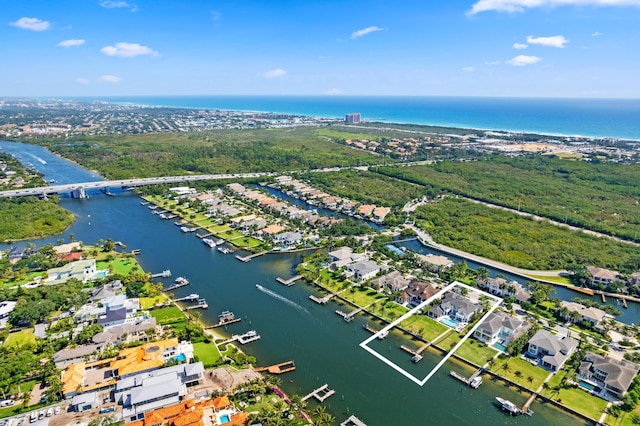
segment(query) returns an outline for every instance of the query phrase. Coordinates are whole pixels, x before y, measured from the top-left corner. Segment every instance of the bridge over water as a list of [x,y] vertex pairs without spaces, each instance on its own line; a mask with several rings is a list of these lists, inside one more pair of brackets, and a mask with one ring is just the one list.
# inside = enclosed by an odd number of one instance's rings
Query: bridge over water
[[133,179],[111,180],[77,183],[46,186],[42,187],[0,191],[0,197],[7,198],[25,196],[36,196],[65,193],[77,191],[81,193],[87,190],[114,188],[120,187],[127,188],[159,184],[163,184],[184,183],[205,180],[214,180],[237,179],[263,177],[276,175],[275,173],[265,172],[260,173],[221,174],[203,175],[195,175],[175,176]]

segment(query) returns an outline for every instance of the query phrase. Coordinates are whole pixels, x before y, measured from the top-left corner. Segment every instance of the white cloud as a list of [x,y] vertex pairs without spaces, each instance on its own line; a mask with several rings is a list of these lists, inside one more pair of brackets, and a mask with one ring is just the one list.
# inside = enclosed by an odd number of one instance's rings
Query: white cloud
[[591,35],[594,37],[602,36],[604,34],[600,32],[595,31],[597,32],[592,33]]
[[373,32],[381,31],[384,29],[376,26],[371,26],[366,28],[353,32],[350,38],[355,39],[363,36]]
[[144,55],[159,56],[158,52],[155,51],[149,47],[134,43],[119,42],[114,45],[116,46],[107,46],[102,48],[101,52],[109,56],[130,57],[134,57]]
[[281,77],[287,74],[287,72],[281,68],[277,68],[277,69],[270,70],[264,73],[264,77],[269,78],[274,78]]
[[85,40],[81,39],[71,39],[67,40],[64,40],[57,44],[57,46],[64,47],[71,47],[80,46],[85,44]]
[[542,60],[541,58],[535,56],[519,55],[505,62],[514,66],[522,66],[531,65],[536,63]]
[[37,18],[22,17],[16,21],[10,23],[10,25],[23,29],[34,31],[44,31],[50,28],[50,22],[41,20]]
[[100,6],[110,9],[117,8],[129,8],[130,4],[124,1],[105,0],[101,2],[100,1]]
[[211,14],[213,21],[218,21],[221,19],[222,15],[221,11],[213,10],[212,9]]
[[501,61],[497,60],[493,61],[487,61],[483,64],[488,65],[497,65],[501,63]]
[[112,75],[103,75],[97,78],[98,83],[99,82],[106,83],[117,83],[123,80],[122,79],[122,78]]
[[339,95],[344,93],[339,89],[335,88],[334,88],[331,89],[325,92],[326,95]]
[[471,15],[482,12],[492,11],[512,13],[517,12],[523,12],[527,9],[539,7],[545,7],[550,8],[560,6],[574,5],[579,6],[640,6],[640,0],[478,0],[467,13]]
[[527,44],[519,43],[514,43],[513,46],[513,48],[518,49],[525,49],[529,46]]
[[79,78],[76,78],[76,83],[83,85],[89,84],[89,80],[85,78],[81,77],[77,77]]
[[565,37],[561,35],[556,36],[542,37],[538,37],[528,36],[526,41],[530,44],[536,44],[540,45],[560,48],[564,48],[569,41]]
[[464,67],[461,69],[465,72],[473,72],[475,69],[475,67],[471,66],[467,66],[469,67]]

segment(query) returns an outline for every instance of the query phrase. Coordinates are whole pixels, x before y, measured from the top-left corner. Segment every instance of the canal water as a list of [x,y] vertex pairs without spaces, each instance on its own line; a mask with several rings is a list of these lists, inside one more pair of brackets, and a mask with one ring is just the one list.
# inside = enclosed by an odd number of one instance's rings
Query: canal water
[[[320,307],[307,297],[316,290],[301,280],[290,288],[275,282],[276,277],[290,278],[300,260],[300,254],[272,254],[256,258],[244,264],[231,255],[224,255],[207,247],[192,234],[185,234],[169,221],[163,221],[140,204],[140,198],[125,191],[113,198],[98,193],[88,200],[64,199],[60,203],[77,216],[76,222],[61,235],[35,241],[38,246],[74,234],[77,239],[89,244],[101,239],[111,238],[127,245],[127,250],[141,249],[138,259],[145,271],[154,273],[170,267],[174,276],[186,276],[193,284],[175,291],[176,298],[195,292],[206,298],[209,306],[201,318],[208,323],[216,323],[218,314],[224,310],[231,310],[243,320],[220,331],[229,335],[256,329],[262,339],[241,348],[257,358],[260,366],[294,359],[298,370],[282,376],[284,391],[303,395],[326,383],[337,392],[324,403],[339,422],[353,413],[370,426],[385,425],[466,425],[524,424],[529,425],[578,425],[584,422],[554,407],[536,401],[531,408],[536,413],[531,417],[510,417],[499,410],[494,402],[497,395],[522,405],[529,396],[485,376],[485,382],[478,390],[472,390],[448,376],[452,367],[466,375],[472,372],[451,360],[421,388],[362,349],[359,344],[371,335],[362,328],[365,323],[377,327],[375,320],[357,316],[349,324],[334,313],[336,309],[351,309],[333,302]],[[411,364],[408,355],[400,350],[401,336],[391,333],[385,340],[371,342],[374,349],[422,379],[441,357],[436,353],[425,353],[425,359],[418,364]],[[58,182],[84,182],[91,173],[67,161],[56,166]],[[0,143],[2,150],[24,155],[35,154],[50,165],[55,156],[40,148],[9,143]],[[44,164],[28,160],[50,179],[54,172],[43,169]],[[256,284],[261,284],[265,290],[257,289]]]

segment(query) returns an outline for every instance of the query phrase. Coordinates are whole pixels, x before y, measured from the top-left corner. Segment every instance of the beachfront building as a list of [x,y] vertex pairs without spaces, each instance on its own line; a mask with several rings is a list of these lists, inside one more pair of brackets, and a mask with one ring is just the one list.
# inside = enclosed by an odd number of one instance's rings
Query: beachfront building
[[273,240],[275,244],[282,244],[286,246],[296,246],[302,242],[303,235],[298,232],[282,232],[274,236]]
[[513,316],[505,312],[492,312],[478,327],[474,333],[474,337],[490,346],[498,344],[500,349],[505,348],[512,342],[519,337],[523,335],[532,327],[531,323]]
[[443,318],[448,318],[460,323],[468,323],[472,320],[473,315],[482,311],[482,305],[474,302],[459,294],[451,292],[448,292],[439,302],[439,303],[431,308],[427,313],[429,317],[440,321]]
[[[634,378],[638,373],[640,369],[640,365],[624,359],[615,359],[588,352],[580,365],[578,372],[579,378],[586,382],[588,390],[600,389],[601,396],[611,395],[618,399],[622,398],[629,388]],[[584,388],[585,386],[581,383]]]
[[357,124],[361,122],[361,114],[359,113],[347,113],[345,117],[345,122],[349,124]]
[[418,255],[418,259],[424,264],[429,271],[436,273],[438,273],[454,265],[453,261],[445,256],[429,254],[427,255]]
[[561,336],[555,335],[548,331],[543,329],[538,331],[528,342],[528,348],[525,355],[538,360],[538,366],[542,367],[553,372],[560,370],[566,361],[573,352],[577,348],[578,344],[576,340],[566,336]]
[[354,253],[352,249],[348,246],[344,246],[328,253],[329,257],[329,270],[334,271],[353,263],[367,259],[365,255],[358,253]]

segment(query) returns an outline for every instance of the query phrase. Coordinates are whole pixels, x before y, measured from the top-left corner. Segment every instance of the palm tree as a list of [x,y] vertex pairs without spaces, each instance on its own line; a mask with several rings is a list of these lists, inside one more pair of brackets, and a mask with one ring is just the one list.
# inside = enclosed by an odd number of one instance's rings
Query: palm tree
[[546,382],[545,381],[542,385],[543,393],[546,393],[549,389],[549,384]]
[[522,377],[522,372],[520,370],[516,370],[514,373],[515,377],[519,379]]
[[528,376],[527,378],[527,382],[528,381],[530,385],[532,384],[534,380],[533,376]]

